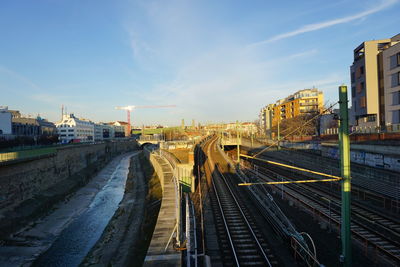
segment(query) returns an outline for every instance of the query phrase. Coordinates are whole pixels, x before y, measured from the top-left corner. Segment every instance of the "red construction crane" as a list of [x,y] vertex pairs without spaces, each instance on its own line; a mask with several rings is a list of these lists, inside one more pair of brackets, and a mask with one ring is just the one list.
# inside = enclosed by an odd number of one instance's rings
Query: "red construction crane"
[[129,136],[131,132],[131,121],[130,114],[134,109],[143,108],[169,108],[176,107],[176,105],[161,105],[143,106],[137,106],[132,105],[128,106],[118,106],[114,108],[120,110],[126,110],[127,112],[127,116],[128,130]]

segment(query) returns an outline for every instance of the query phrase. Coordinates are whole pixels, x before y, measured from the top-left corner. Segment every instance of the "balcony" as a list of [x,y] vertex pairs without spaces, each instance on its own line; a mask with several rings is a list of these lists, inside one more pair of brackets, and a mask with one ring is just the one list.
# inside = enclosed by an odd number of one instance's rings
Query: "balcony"
[[303,102],[305,103],[300,103],[300,106],[315,106],[313,105],[317,106],[318,104],[318,102]]

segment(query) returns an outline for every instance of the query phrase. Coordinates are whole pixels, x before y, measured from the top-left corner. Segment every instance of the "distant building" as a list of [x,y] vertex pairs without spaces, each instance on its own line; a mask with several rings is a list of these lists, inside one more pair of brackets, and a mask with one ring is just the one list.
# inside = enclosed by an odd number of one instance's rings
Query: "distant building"
[[38,121],[39,127],[39,134],[45,136],[49,136],[56,135],[57,133],[57,129],[54,123],[48,121],[38,116],[36,119]]
[[114,126],[115,136],[116,138],[123,137],[129,137],[130,135],[129,130],[128,123],[123,121],[117,121],[110,124]]
[[103,123],[98,123],[100,124],[95,123],[97,124],[94,124],[94,140],[97,141],[101,141],[113,139],[115,137],[114,134],[114,126]]
[[301,115],[313,114],[317,114],[323,112],[324,99],[323,92],[315,88],[311,89],[306,89],[300,90],[293,94],[283,99],[278,100],[274,105],[272,115],[272,126],[276,126],[280,121],[291,118],[294,118]]
[[12,119],[12,134],[16,136],[25,136],[36,137],[40,135],[40,127],[39,123],[35,118],[15,117],[13,118]]
[[356,126],[371,127],[384,126],[386,123],[386,115],[393,112],[390,107],[388,112],[385,111],[388,107],[386,100],[391,102],[390,95],[393,90],[387,88],[391,82],[387,76],[393,74],[390,63],[388,58],[389,54],[395,55],[396,48],[389,49],[399,42],[399,35],[392,38],[379,40],[366,41],[359,45],[354,51],[354,60],[352,66],[350,67],[351,79],[352,110],[351,115],[355,117],[353,119]]
[[240,128],[241,132],[247,134],[247,135],[251,134],[255,134],[257,131],[257,125],[255,123],[251,122],[244,122],[240,124]]
[[383,64],[384,86],[385,115],[384,116],[386,125],[389,126],[396,124],[400,124],[400,34],[399,34],[391,38],[392,46],[383,51]]
[[338,128],[339,109],[335,109],[332,113],[324,114],[321,115],[318,119],[318,135],[325,134],[330,134],[329,130],[332,129]]
[[57,131],[59,135],[59,139],[64,143],[67,143],[72,141],[87,142],[94,142],[94,123],[88,120],[84,119],[79,119],[74,116],[74,114],[67,115],[65,114],[60,122],[56,123]]
[[261,109],[259,116],[260,128],[263,134],[267,135],[270,138],[272,138],[272,121],[274,109],[274,104],[269,104]]
[[6,107],[0,106],[0,135],[11,135],[12,133],[12,114],[8,111],[8,107]]

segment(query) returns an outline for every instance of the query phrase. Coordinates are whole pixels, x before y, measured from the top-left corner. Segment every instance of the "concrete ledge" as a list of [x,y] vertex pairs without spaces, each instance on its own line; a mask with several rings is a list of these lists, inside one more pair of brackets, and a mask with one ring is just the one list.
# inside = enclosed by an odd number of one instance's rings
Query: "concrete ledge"
[[181,252],[175,250],[173,245],[174,241],[172,237],[176,236],[175,230],[176,222],[176,195],[174,181],[172,173],[172,167],[167,163],[165,159],[155,154],[149,153],[148,156],[159,178],[162,187],[163,195],[160,210],[158,216],[157,221],[143,266],[181,266]]

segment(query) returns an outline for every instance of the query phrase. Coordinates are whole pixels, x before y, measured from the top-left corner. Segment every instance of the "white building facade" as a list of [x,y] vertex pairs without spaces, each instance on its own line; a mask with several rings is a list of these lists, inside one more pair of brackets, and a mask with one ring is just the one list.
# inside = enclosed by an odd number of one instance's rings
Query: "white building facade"
[[63,143],[68,143],[72,141],[75,142],[94,142],[94,123],[88,120],[83,119],[79,119],[74,116],[74,113],[69,115],[63,115],[62,121],[56,124],[57,130],[58,135],[59,133],[59,139]]

